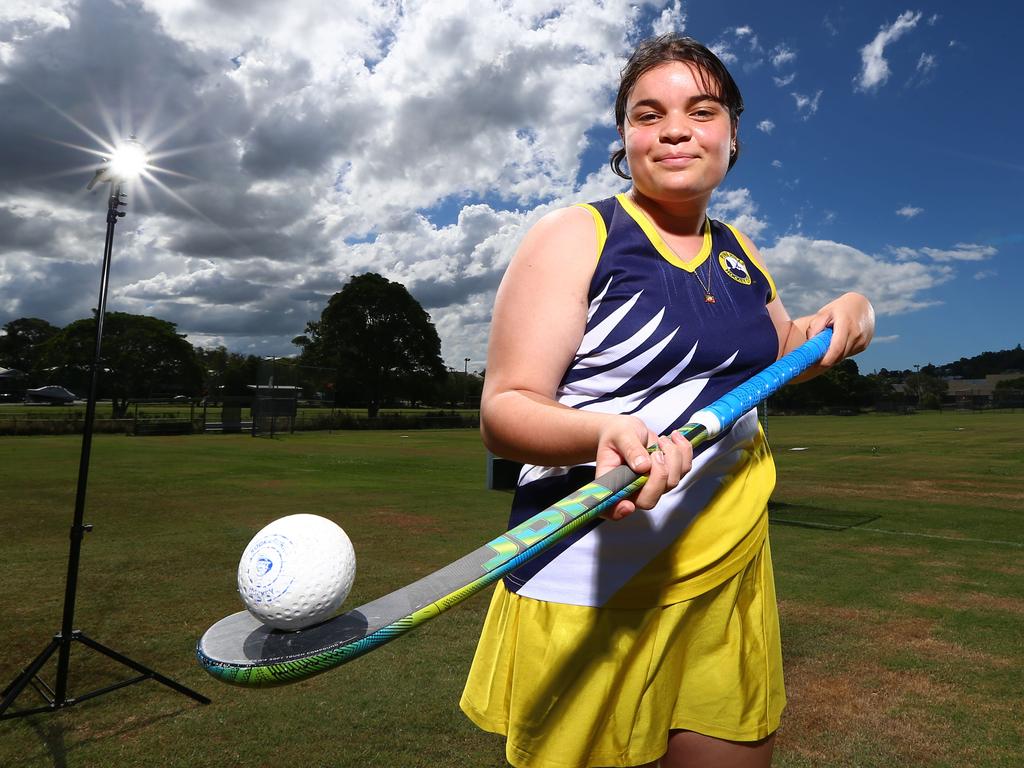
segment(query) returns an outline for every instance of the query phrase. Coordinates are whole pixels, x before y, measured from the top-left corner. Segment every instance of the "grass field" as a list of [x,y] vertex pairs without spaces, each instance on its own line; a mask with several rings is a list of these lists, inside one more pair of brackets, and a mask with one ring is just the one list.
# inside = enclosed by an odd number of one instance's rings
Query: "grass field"
[[[57,713],[0,722],[0,766],[356,766],[485,768],[504,765],[502,741],[474,729],[456,707],[487,599],[480,596],[404,638],[342,668],[290,687],[259,692],[222,686],[193,663],[194,641],[211,622],[240,608],[233,584],[237,559],[252,533],[275,517],[300,511],[326,515],[342,524],[355,542],[359,567],[350,607],[400,587],[469,551],[503,530],[509,494],[484,490],[485,454],[474,431],[302,433],[269,441],[240,436],[128,437],[102,434],[95,439],[86,520],[96,528],[85,538],[75,625],[92,637],[213,698],[206,707],[149,680]],[[767,425],[781,476],[772,506],[772,545],[781,610],[789,703],[778,742],[776,766],[1020,766],[1024,740],[1024,414],[921,414],[913,416],[779,417]],[[4,648],[0,661],[0,686],[12,680],[59,628],[79,446],[75,436],[0,437],[0,551],[5,587],[0,593]],[[78,645],[72,657],[72,692],[84,692],[124,677],[123,669]],[[26,707],[38,703],[30,689],[16,703]]]

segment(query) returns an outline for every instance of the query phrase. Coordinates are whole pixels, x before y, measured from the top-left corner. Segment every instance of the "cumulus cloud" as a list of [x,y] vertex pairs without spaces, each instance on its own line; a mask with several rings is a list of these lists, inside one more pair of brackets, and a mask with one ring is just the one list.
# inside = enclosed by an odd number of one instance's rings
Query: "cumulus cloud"
[[[431,312],[450,358],[482,358],[493,290],[525,227],[548,207],[621,189],[615,177],[577,180],[590,129],[607,124],[611,94],[639,12],[629,1],[544,3],[482,0],[469,12],[455,4],[414,4],[353,0],[342,14],[323,14],[315,3],[253,3],[240,15],[235,3],[194,0],[64,0],[0,8],[0,103],[0,162],[6,171],[0,198],[0,308],[6,318],[35,314],[60,325],[88,314],[95,297],[80,288],[90,284],[102,238],[103,200],[80,189],[100,159],[68,145],[99,147],[99,141],[132,130],[163,155],[157,163],[175,174],[156,174],[167,184],[133,193],[115,240],[111,309],[157,314],[176,323],[191,339],[245,351],[290,352],[288,343],[352,274],[373,270],[405,283]],[[666,6],[657,22],[683,29],[683,3]]]
[[652,33],[655,35],[661,35],[671,33],[681,34],[685,31],[686,21],[686,14],[683,5],[682,0],[674,0],[672,4],[664,9],[662,11],[654,21],[652,25]]
[[758,207],[748,188],[742,188],[726,190],[720,188],[713,194],[709,207],[709,215],[714,218],[727,221],[752,239],[758,239],[767,228],[768,222],[758,215]]
[[898,314],[920,309],[937,303],[928,295],[934,288],[954,277],[953,267],[906,260],[893,261],[866,253],[853,246],[828,240],[817,240],[798,234],[783,237],[762,252],[788,310],[794,316],[812,313],[836,296],[846,291],[858,291],[871,296],[874,307],[880,315]]
[[886,48],[915,27],[923,16],[921,12],[905,11],[891,25],[883,26],[873,40],[861,48],[861,71],[855,79],[856,90],[867,91],[878,90],[890,77],[890,67],[884,55]]
[[[461,369],[463,359],[483,360],[494,291],[526,228],[551,208],[621,192],[623,181],[582,161],[589,151],[605,149],[615,132],[608,115],[623,55],[645,30],[682,32],[687,21],[683,1],[483,0],[471,4],[350,0],[344,14],[324,14],[313,0],[249,3],[241,14],[236,0],[43,0],[0,6],[0,168],[0,323],[21,316],[41,316],[60,326],[90,313],[104,227],[105,195],[83,190],[100,157],[80,150],[133,131],[155,152],[163,184],[131,189],[127,216],[117,224],[109,309],[150,314],[175,322],[193,343],[278,356],[296,351],[289,343],[352,275],[372,270],[405,284],[427,309],[441,334],[445,358]],[[877,279],[907,278],[906,308],[927,304],[925,280],[942,281],[942,251],[919,248],[875,274]],[[771,235],[770,223],[748,187],[717,191],[710,210],[757,240]],[[790,260],[787,249],[806,243],[784,239],[776,243],[781,274],[815,276],[814,290],[834,288],[834,269],[815,273],[817,256],[851,247],[828,242]],[[737,27],[718,51],[726,61],[752,66],[768,60],[753,28]],[[804,119],[817,110],[821,93],[794,97]],[[778,67],[793,63],[787,48],[777,47]],[[776,125],[765,118],[756,127],[769,135]],[[862,253],[861,267],[883,263]]]

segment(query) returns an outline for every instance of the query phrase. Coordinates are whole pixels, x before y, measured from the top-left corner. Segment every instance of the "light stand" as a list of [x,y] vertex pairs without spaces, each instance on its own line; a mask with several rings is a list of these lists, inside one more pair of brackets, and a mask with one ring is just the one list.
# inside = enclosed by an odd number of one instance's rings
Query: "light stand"
[[[211,703],[208,698],[92,639],[73,626],[81,546],[84,535],[92,530],[92,525],[83,524],[83,520],[95,414],[98,378],[101,370],[101,345],[106,306],[114,228],[117,220],[126,214],[118,208],[125,204],[121,190],[122,178],[115,176],[102,176],[109,169],[100,169],[90,186],[98,180],[111,182],[111,191],[108,203],[107,225],[96,319],[95,347],[91,368],[89,389],[85,416],[73,523],[70,530],[70,548],[61,629],[43,650],[3,691],[0,703],[0,720],[59,710],[132,684],[152,679],[203,704]],[[68,678],[72,642],[78,642],[137,672],[137,676],[73,697],[68,697]],[[45,705],[10,712],[6,711],[29,684],[46,701]],[[37,675],[54,652],[58,654],[56,680],[52,688]]]

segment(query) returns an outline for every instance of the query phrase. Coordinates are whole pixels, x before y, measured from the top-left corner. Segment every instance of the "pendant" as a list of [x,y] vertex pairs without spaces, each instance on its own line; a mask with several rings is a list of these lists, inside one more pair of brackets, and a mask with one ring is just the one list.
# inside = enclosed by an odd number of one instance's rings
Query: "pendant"
[[705,298],[705,303],[713,304],[717,302],[714,296],[709,293],[706,293]]

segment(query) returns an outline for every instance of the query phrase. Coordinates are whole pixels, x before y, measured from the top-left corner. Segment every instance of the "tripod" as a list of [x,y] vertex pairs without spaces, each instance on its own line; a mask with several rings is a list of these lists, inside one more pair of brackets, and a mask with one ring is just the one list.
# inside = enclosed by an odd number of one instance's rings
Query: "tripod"
[[[0,703],[0,720],[59,710],[132,684],[152,679],[203,704],[211,703],[208,698],[92,639],[73,626],[81,546],[84,535],[92,530],[92,526],[83,523],[84,510],[96,406],[97,385],[101,364],[100,354],[106,305],[114,227],[118,219],[126,214],[118,208],[125,204],[120,181],[112,177],[107,217],[107,226],[96,320],[95,344],[85,416],[73,523],[70,530],[70,548],[61,629],[43,650],[3,691]],[[73,697],[68,697],[68,680],[71,646],[75,641],[137,672],[137,676]],[[47,703],[33,708],[7,712],[9,708],[24,689],[30,685]],[[58,655],[55,686],[51,687],[38,676],[42,668],[55,651]]]

